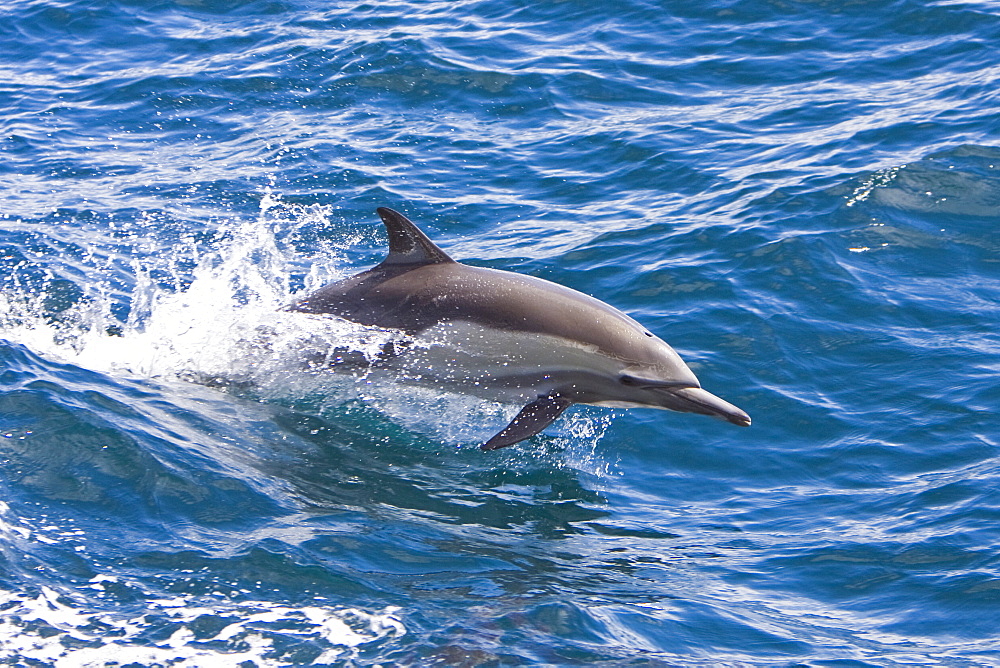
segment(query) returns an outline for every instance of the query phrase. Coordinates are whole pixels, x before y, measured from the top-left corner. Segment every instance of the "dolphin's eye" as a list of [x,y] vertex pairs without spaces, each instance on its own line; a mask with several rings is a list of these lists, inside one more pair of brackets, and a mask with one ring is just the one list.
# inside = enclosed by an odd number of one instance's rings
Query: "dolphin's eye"
[[641,384],[638,378],[627,375],[623,375],[619,377],[619,382],[623,385],[633,387],[639,386]]

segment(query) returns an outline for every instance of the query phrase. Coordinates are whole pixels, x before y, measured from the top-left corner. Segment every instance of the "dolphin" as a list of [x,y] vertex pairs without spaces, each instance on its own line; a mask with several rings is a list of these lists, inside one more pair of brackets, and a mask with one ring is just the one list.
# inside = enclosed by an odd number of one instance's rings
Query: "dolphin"
[[402,214],[387,208],[377,208],[389,236],[389,254],[378,266],[327,285],[289,306],[286,310],[339,317],[365,326],[402,331],[412,337],[407,344],[387,346],[371,366],[389,372],[400,381],[441,387],[497,401],[525,404],[509,424],[479,447],[486,451],[510,446],[541,432],[574,403],[619,407],[653,407],[712,416],[743,427],[752,424],[748,413],[706,391],[679,355],[666,343],[623,312],[599,300],[572,289],[536,277],[467,265],[453,260]]

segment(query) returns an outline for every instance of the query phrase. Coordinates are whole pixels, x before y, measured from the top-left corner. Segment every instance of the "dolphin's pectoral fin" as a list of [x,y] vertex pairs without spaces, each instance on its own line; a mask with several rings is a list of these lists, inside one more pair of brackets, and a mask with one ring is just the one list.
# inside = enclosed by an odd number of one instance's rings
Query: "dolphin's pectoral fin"
[[509,446],[528,438],[540,432],[558,418],[573,402],[556,394],[550,394],[541,397],[525,406],[507,426],[480,447],[485,451],[497,449]]

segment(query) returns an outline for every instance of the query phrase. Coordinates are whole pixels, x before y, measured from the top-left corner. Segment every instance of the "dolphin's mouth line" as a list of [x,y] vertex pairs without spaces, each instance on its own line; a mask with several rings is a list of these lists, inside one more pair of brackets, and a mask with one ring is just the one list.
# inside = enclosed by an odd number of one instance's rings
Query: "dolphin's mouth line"
[[644,379],[626,374],[619,377],[619,383],[628,386],[648,390],[659,390],[670,391],[679,389],[700,388],[700,386],[686,381],[656,381]]
[[643,389],[654,390],[661,390],[665,392],[673,392],[677,390],[692,389],[701,389],[700,385],[695,385],[685,382],[679,382],[675,383],[657,383],[637,386]]

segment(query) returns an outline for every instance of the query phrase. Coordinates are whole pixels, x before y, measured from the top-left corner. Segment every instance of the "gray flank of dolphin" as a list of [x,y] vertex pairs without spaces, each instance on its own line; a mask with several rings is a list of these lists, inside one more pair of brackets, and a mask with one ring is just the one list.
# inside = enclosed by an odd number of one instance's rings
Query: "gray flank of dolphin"
[[329,284],[286,308],[292,311],[335,316],[367,326],[405,331],[420,343],[387,353],[377,364],[401,381],[440,387],[498,401],[524,403],[524,407],[506,427],[481,446],[485,451],[509,446],[541,432],[574,403],[624,407],[652,407],[712,416],[743,427],[752,423],[745,411],[702,389],[696,376],[668,344],[614,307],[575,290],[535,277],[455,262],[402,214],[387,208],[377,209],[389,235],[389,253],[385,260],[369,270]]

